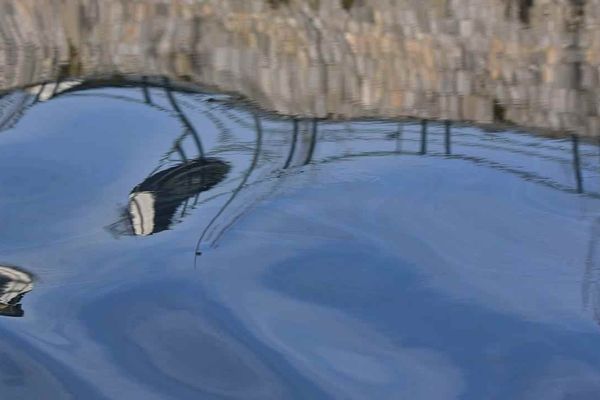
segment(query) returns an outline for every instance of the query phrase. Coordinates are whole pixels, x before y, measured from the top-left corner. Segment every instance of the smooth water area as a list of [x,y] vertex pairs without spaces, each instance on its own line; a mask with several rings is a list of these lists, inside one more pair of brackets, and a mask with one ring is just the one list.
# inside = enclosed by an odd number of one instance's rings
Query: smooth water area
[[126,86],[103,80],[24,87],[0,97],[6,119],[0,137],[0,339],[0,391],[6,399],[61,398],[197,399],[202,398],[272,399],[291,398],[422,399],[596,399],[600,394],[600,151],[596,144],[574,136],[554,140],[515,131],[493,131],[455,123],[414,120],[335,121],[275,116],[220,94],[206,93],[166,78],[129,78]]

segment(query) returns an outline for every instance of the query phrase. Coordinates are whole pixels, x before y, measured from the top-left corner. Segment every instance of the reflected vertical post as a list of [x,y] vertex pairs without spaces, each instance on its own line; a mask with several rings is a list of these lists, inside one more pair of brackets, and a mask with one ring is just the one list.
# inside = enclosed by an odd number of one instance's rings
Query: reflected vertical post
[[36,94],[34,99],[33,102],[36,103],[39,101],[40,97],[44,90],[46,86],[46,83],[42,83],[40,86],[40,88]]
[[583,181],[581,171],[580,159],[579,146],[579,138],[576,134],[571,136],[572,140],[573,162],[574,173],[575,175],[577,193],[583,193]]
[[299,128],[299,122],[297,118],[293,118],[293,132],[290,150],[286,161],[283,167],[283,169],[287,169],[290,165],[292,161],[295,152],[297,139],[298,138]]
[[318,122],[316,118],[313,119],[311,140],[309,150],[305,161],[304,164],[305,165],[309,164],[312,160],[314,151],[316,146],[317,136],[317,126]]
[[148,80],[147,76],[143,76],[142,79],[142,89],[144,98],[144,102],[147,104],[151,104],[151,100],[150,95],[148,88]]
[[424,156],[427,152],[427,120],[423,119],[422,121],[421,119],[421,143],[420,154]]
[[445,120],[444,127],[445,125],[445,154],[447,155],[451,155],[451,124],[449,120]]
[[58,77],[56,81],[55,80],[55,85],[53,89],[50,97],[54,97],[57,93],[60,85],[63,81],[63,75],[61,72]]
[[398,128],[395,137],[396,135],[396,152],[400,154],[402,151],[402,141],[403,129],[403,125],[400,121],[398,124]]

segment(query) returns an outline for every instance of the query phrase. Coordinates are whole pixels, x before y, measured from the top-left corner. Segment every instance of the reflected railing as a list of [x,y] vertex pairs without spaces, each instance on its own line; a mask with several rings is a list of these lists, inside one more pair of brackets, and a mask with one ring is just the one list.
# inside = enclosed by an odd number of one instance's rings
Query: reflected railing
[[[198,256],[208,249],[217,247],[229,231],[261,202],[303,179],[308,186],[318,180],[318,174],[302,174],[308,170],[328,164],[350,161],[366,157],[423,157],[439,159],[445,162],[465,162],[513,176],[548,189],[596,200],[600,198],[600,156],[597,143],[572,135],[556,140],[514,131],[494,131],[452,122],[422,119],[336,121],[314,118],[287,117],[261,112],[251,103],[234,101],[231,97],[211,94],[192,84],[174,81],[161,77],[110,76],[110,78],[82,81],[49,82],[12,92],[0,98],[0,113],[4,131],[14,127],[29,108],[57,97],[100,97],[146,105],[177,120],[180,130],[155,166],[129,193],[128,202],[119,219],[107,228],[117,236],[128,235],[147,236],[171,229],[191,215],[193,210],[210,205],[216,205],[216,210],[201,228],[194,253]],[[205,118],[210,128],[199,133],[196,127],[198,118]],[[586,278],[584,293],[591,293],[595,280]],[[586,276],[595,276],[593,260],[586,267]],[[597,239],[593,239],[589,259],[594,260]],[[104,88],[127,88],[120,92],[99,90]],[[210,146],[205,143],[206,137],[211,137]]]
[[[117,235],[126,235],[147,236],[167,230],[190,214],[197,204],[201,193],[211,189],[225,178],[231,167],[227,163],[215,157],[205,157],[204,147],[199,134],[180,106],[169,79],[164,78],[161,84],[171,109],[167,110],[179,120],[184,131],[175,139],[172,146],[159,161],[157,166],[150,172],[146,179],[134,188],[129,195],[128,207],[124,211],[120,220],[109,226],[109,230]],[[153,101],[149,88],[151,84],[147,77],[142,77],[143,103],[165,110]],[[190,146],[185,146],[186,140],[192,144],[192,152],[188,151]]]
[[[279,179],[291,170],[309,165],[316,165],[341,161],[361,157],[373,157],[403,155],[434,157],[467,162],[513,175],[527,181],[569,194],[575,194],[595,199],[600,199],[599,180],[600,176],[598,147],[594,144],[581,142],[577,136],[572,136],[567,139],[557,140],[546,140],[517,133],[512,134],[488,132],[469,133],[467,127],[459,127],[453,130],[453,124],[447,120],[441,123],[424,120],[417,123],[413,121],[403,121],[396,123],[396,131],[389,131],[394,122],[388,122],[387,129],[379,129],[377,133],[352,134],[352,130],[347,130],[344,139],[337,136],[330,138],[334,131],[326,127],[337,125],[315,119],[308,121],[292,119],[289,126],[290,139],[285,160],[282,166],[275,167],[272,173],[263,180],[259,179],[249,182],[246,175],[243,180],[243,186],[249,187],[273,180],[273,175]],[[314,151],[321,144],[327,143],[360,142],[377,143],[381,147],[364,151],[359,150],[341,154],[322,152],[317,158]],[[220,224],[212,220],[201,236],[201,240],[211,237],[220,238],[224,234],[218,230],[226,230],[231,226],[231,222],[223,222],[222,228],[217,228]],[[297,156],[298,149],[299,125],[303,121],[311,126],[305,132],[308,144],[302,157]],[[545,165],[552,164],[562,172],[561,177],[545,174],[544,167],[534,171],[528,166],[535,165],[539,161]],[[238,211],[228,218],[235,222],[244,211]],[[521,164],[513,162],[515,157],[524,157]],[[262,127],[262,135],[268,134],[270,129]],[[215,247],[217,239],[214,239],[208,247]],[[220,211],[217,216],[223,216],[226,212]],[[324,125],[326,129],[319,130],[319,125]],[[282,131],[280,127],[270,133]],[[225,204],[231,207],[231,200]],[[216,232],[206,234],[211,229]],[[254,163],[248,172],[255,168]],[[483,153],[492,152],[491,156]],[[414,146],[410,150],[407,145]]]
[[[192,86],[183,86],[166,78],[130,77],[113,78],[93,81],[71,81],[40,84],[0,97],[0,107],[4,129],[10,129],[31,106],[58,96],[97,96],[144,104],[166,113],[179,120],[182,131],[146,179],[130,192],[130,208],[126,213],[130,226],[113,224],[113,232],[137,232],[144,235],[167,229],[179,205],[184,204],[178,219],[184,218],[198,203],[200,193],[218,184],[230,170],[226,162],[215,157],[220,153],[233,151],[253,153],[253,160],[242,175],[225,208],[201,235],[204,240],[241,190],[257,182],[250,181],[250,176],[266,151],[276,154],[281,153],[282,141],[288,142],[283,165],[269,167],[281,175],[293,167],[330,162],[364,156],[380,156],[397,154],[425,156],[461,160],[508,173],[529,181],[568,193],[575,193],[594,198],[600,197],[596,182],[590,187],[586,186],[597,172],[596,158],[589,154],[595,146],[585,141],[586,153],[581,155],[582,140],[574,134],[567,139],[547,140],[515,134],[472,131],[477,129],[442,121],[420,120],[382,121],[387,127],[369,133],[362,129],[363,135],[353,132],[352,126],[362,122],[333,122],[317,119],[283,118],[261,114],[255,110],[237,108],[217,103],[218,112],[207,108],[207,99],[192,96],[199,91]],[[380,142],[380,149],[341,154],[330,153],[315,159],[315,150],[319,143],[332,142]],[[198,114],[199,110],[210,121],[220,135],[221,142],[207,154],[200,135],[186,113]],[[540,160],[572,168],[573,182],[559,181],[541,171],[531,171],[526,164],[533,165]],[[104,93],[91,90],[103,87],[128,87],[140,89],[141,97]],[[160,214],[171,214],[167,220],[156,224],[155,228],[141,228],[142,214],[152,215],[155,219]],[[527,157],[527,163],[516,165],[505,158],[501,161],[484,155],[487,152]],[[241,131],[254,130],[256,138],[253,143],[235,139],[232,130]],[[280,136],[273,149],[260,145],[264,135]],[[163,89],[166,102],[153,99],[150,88]],[[150,204],[164,208],[163,212],[140,212]],[[331,134],[342,125],[350,128],[343,137]],[[168,201],[152,197],[148,192],[164,194]],[[177,185],[187,185],[188,189],[174,193]],[[265,126],[263,120],[277,122]],[[305,131],[299,132],[302,124]],[[300,142],[308,144],[300,147]],[[410,145],[417,146],[411,150]]]

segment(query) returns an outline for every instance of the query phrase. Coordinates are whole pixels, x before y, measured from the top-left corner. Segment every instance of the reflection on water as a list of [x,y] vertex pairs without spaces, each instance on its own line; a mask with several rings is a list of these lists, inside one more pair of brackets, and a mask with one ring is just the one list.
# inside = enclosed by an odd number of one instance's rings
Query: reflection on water
[[21,317],[24,315],[20,302],[25,294],[32,290],[33,286],[33,279],[30,274],[18,268],[5,266],[0,266],[0,316]]
[[286,115],[325,118],[393,117],[402,116],[503,125],[510,123],[554,134],[567,132],[597,137],[600,130],[598,94],[600,70],[599,0],[578,1],[570,0],[466,0],[459,3],[451,0],[310,1],[250,1],[231,0],[130,2],[123,0],[4,1],[0,4],[0,88],[9,89],[44,82],[67,82],[73,79],[129,73],[171,77],[244,95],[262,108]]
[[[600,151],[596,144],[577,136],[551,139],[513,131],[485,130],[447,120],[407,119],[344,121],[271,115],[229,96],[207,92],[193,83],[154,77],[124,75],[25,86],[0,98],[6,123],[0,137],[0,184],[11,189],[0,194],[4,221],[0,249],[8,262],[29,266],[40,281],[27,297],[27,317],[0,324],[0,333],[8,344],[11,367],[0,366],[14,382],[0,385],[9,394],[48,392],[56,396],[115,397],[126,391],[140,398],[370,398],[559,398],[600,394],[600,357],[592,349],[600,345],[597,224],[600,195]],[[30,273],[3,267],[2,315],[23,315],[18,302],[33,287]],[[39,371],[15,376],[17,368]]]
[[0,391],[5,398],[75,398],[398,399],[599,399],[600,395],[600,321],[600,149],[597,142],[597,1],[396,1],[259,1],[149,2],[65,0],[51,2],[0,1],[0,188],[0,255],[0,315],[24,318],[0,318]]
[[[177,221],[185,217],[197,204],[201,193],[212,188],[224,179],[230,168],[228,164],[216,158],[206,158],[200,136],[193,125],[186,116],[178,104],[168,80],[163,80],[165,92],[174,113],[181,123],[183,128],[183,133],[176,138],[171,148],[160,160],[159,164],[142,183],[138,184],[129,195],[129,204],[123,219],[110,227],[113,232],[122,233],[130,232],[136,235],[146,236],[166,230]],[[155,105],[150,96],[148,80],[145,76],[142,80],[142,87],[145,103],[149,105]],[[193,144],[194,154],[186,153],[185,147],[186,139]],[[110,86],[111,82],[95,83],[94,87]],[[88,81],[85,86],[90,86]]]
[[[175,214],[181,206],[180,218],[187,214],[187,207],[195,205],[201,192],[209,189],[223,179],[228,169],[227,164],[214,159],[196,159],[185,161],[181,164],[153,174],[136,187],[129,196],[129,204],[128,215],[134,234],[144,236],[160,232],[170,227],[174,223]],[[192,205],[187,203],[193,197]]]

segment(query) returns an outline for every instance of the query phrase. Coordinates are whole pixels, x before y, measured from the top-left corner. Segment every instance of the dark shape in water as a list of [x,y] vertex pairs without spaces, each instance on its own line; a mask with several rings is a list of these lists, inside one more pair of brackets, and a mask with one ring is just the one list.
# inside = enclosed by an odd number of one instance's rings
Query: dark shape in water
[[15,317],[21,317],[25,314],[20,303],[25,294],[32,290],[33,286],[33,276],[29,273],[16,267],[0,265],[0,316]]
[[[87,90],[120,87],[138,87],[142,89],[145,104],[154,106],[148,87],[163,88],[176,118],[180,120],[183,130],[165,157],[174,154],[178,157],[176,165],[165,169],[160,165],[141,183],[134,188],[130,194],[128,205],[121,219],[107,228],[117,235],[131,235],[148,236],[168,229],[186,215],[188,208],[193,208],[200,193],[210,189],[224,179],[230,168],[228,164],[216,158],[205,158],[203,147],[198,133],[179,105],[174,92],[196,92],[197,88],[192,88],[173,82],[167,78],[142,76],[141,80],[134,77],[113,76],[113,77],[61,83],[48,83],[29,89],[38,93],[35,101],[45,101],[60,95],[66,95]],[[185,153],[182,142],[190,136],[198,156],[192,157]],[[182,206],[180,218],[176,218],[176,212]],[[193,196],[197,197],[191,206],[188,202]]]
[[127,233],[142,236],[148,236],[168,229],[176,222],[176,212],[180,206],[186,207],[189,199],[202,192],[209,190],[224,179],[230,168],[228,164],[216,158],[199,158],[161,171],[150,176],[134,188],[130,194],[126,218],[129,226]]

